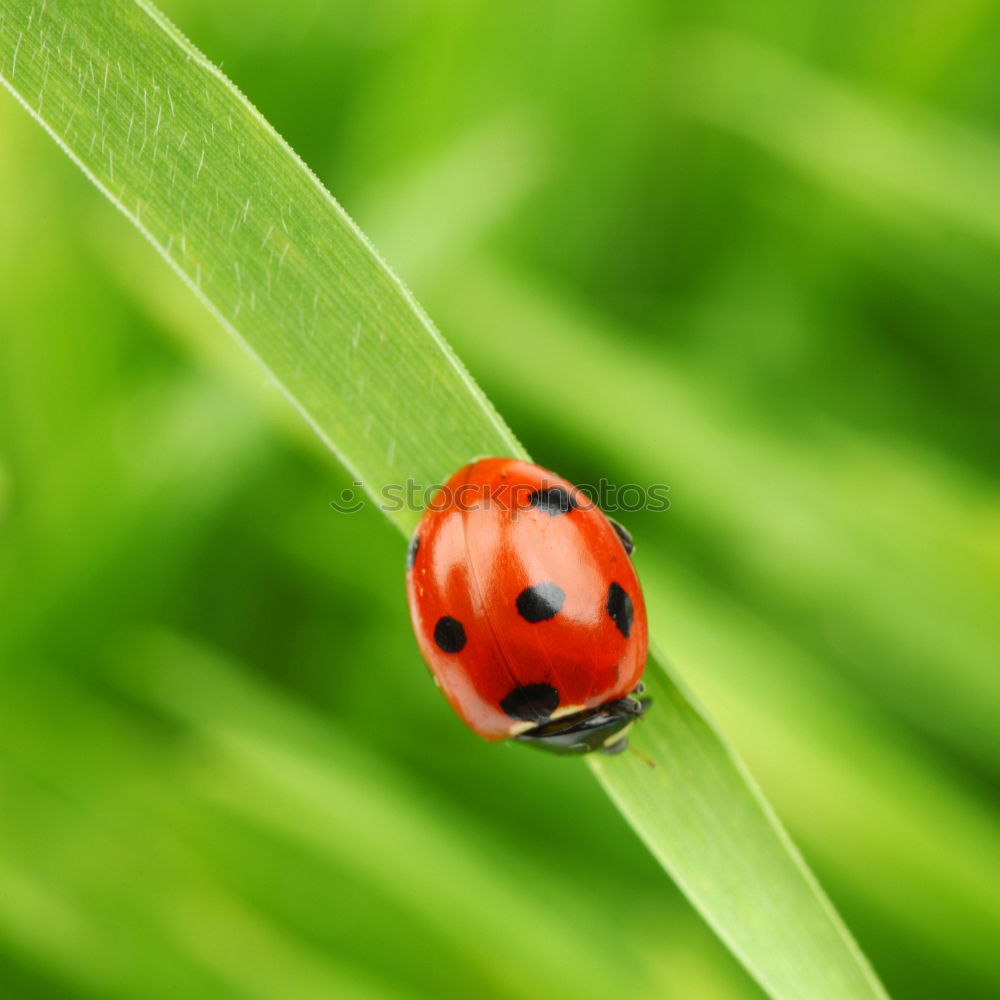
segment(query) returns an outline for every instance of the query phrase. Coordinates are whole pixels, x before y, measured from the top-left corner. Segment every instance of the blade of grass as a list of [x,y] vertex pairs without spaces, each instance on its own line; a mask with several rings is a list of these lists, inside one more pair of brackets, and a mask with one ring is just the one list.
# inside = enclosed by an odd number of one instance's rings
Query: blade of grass
[[[837,238],[859,256],[934,302],[959,293],[993,311],[996,292],[996,253],[1000,240],[1000,199],[994,179],[1000,166],[1000,148],[992,131],[970,117],[944,113],[933,105],[890,97],[847,76],[818,71],[796,55],[728,32],[695,30],[677,33],[663,59],[670,72],[663,98],[671,115],[715,129],[753,145],[813,184],[862,221],[858,236],[838,231]],[[983,360],[977,342],[955,334],[944,349],[978,366]],[[923,289],[928,269],[943,287]],[[801,224],[812,227],[807,213]]]
[[1000,150],[990,136],[922,108],[882,102],[864,91],[808,68],[788,55],[743,37],[719,32],[689,31],[678,38],[668,61],[676,83],[665,96],[672,110],[739,134],[852,198],[860,198],[875,211],[911,206],[995,245],[1000,239],[1000,193],[993,181],[1000,166]]
[[[54,0],[39,7],[25,0],[0,1],[0,77],[94,183],[142,231],[224,326],[258,358],[321,438],[372,489],[408,478],[433,483],[476,453],[523,454],[516,441],[414,301],[312,174],[231,84],[150,5],[140,0],[97,0],[86,5]],[[603,782],[654,852],[749,971],[775,998],[864,998],[886,994],[736,757],[667,673],[650,672],[657,705],[636,742],[657,766],[650,768],[637,757],[593,763]],[[404,531],[416,520],[416,512],[401,511],[394,518]]]
[[119,682],[136,696],[191,727],[200,748],[182,782],[206,800],[330,862],[338,862],[391,898],[414,924],[431,930],[440,949],[476,987],[471,992],[515,996],[528,968],[538,993],[600,998],[629,980],[624,956],[603,952],[598,945],[599,924],[585,956],[580,954],[580,932],[558,916],[586,906],[587,889],[573,886],[570,894],[553,893],[542,906],[521,887],[539,883],[543,874],[510,857],[485,829],[464,843],[467,826],[420,788],[411,775],[383,764],[344,736],[328,718],[315,719],[210,650],[177,636],[141,633],[124,646]]
[[[151,5],[130,0],[107,0],[84,8],[64,0],[40,8],[22,1],[0,5],[4,82],[95,184],[135,223],[214,315],[266,367],[291,402],[341,461],[368,484],[398,483],[409,477],[426,484],[439,481],[483,447],[483,426],[465,417],[471,404],[487,428],[494,451],[516,452],[516,441],[429,320],[334,199],[237,90]],[[408,527],[416,518],[404,510],[396,519]]]
[[[0,835],[4,864],[0,879],[0,932],[6,944],[67,981],[55,996],[101,996],[219,1000],[234,998],[407,998],[427,995],[380,973],[365,975],[335,950],[295,935],[259,905],[245,883],[206,865],[198,839],[205,827],[218,829],[183,783],[189,767],[171,770],[177,781],[137,782],[136,773],[165,772],[155,743],[141,741],[122,708],[72,681],[36,687],[9,673],[0,677],[0,691],[10,719],[0,738],[5,766],[0,798],[5,820]],[[40,738],[36,720],[45,714],[53,728]],[[37,675],[51,664],[20,662]]]
[[[996,576],[996,555],[980,541],[989,528],[978,486],[922,468],[903,450],[869,437],[862,446],[848,436],[849,447],[810,442],[808,454],[791,447],[735,402],[698,386],[683,369],[644,366],[645,356],[629,347],[628,329],[581,315],[578,309],[485,256],[472,255],[451,270],[452,294],[438,295],[440,312],[461,332],[469,361],[535,400],[536,420],[565,421],[567,432],[581,434],[627,464],[628,474],[655,483],[666,467],[683,472],[688,501],[683,517],[697,518],[708,533],[726,533],[726,558],[755,571],[758,589],[780,579],[784,593],[796,596],[800,614],[821,607],[853,626],[876,653],[844,665],[926,732],[995,769],[1000,759],[991,707],[1000,697],[1000,679],[990,667],[996,645],[995,613],[990,601]],[[628,385],[630,406],[576,413],[576,386],[597,378],[611,385]],[[553,385],[525,353],[542,335],[560,363],[561,380]],[[919,542],[932,523],[942,540],[932,548]],[[637,427],[632,409],[647,416]]]

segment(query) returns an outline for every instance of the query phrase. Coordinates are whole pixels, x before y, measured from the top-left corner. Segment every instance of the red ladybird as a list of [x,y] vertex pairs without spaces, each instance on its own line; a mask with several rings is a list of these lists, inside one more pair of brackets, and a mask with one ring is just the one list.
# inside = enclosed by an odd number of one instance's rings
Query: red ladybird
[[512,738],[561,753],[618,752],[627,745],[623,733],[648,705],[636,700],[647,653],[647,624],[643,595],[630,558],[632,539],[567,481],[537,466],[517,460],[490,458],[468,464],[451,477],[429,504],[410,543],[407,564],[408,599],[417,641],[436,681],[460,717],[477,733],[492,742]]

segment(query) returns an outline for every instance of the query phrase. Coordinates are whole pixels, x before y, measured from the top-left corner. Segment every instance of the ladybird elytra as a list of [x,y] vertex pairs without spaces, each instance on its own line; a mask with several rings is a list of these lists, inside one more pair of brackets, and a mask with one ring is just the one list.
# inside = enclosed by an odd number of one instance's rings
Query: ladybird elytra
[[514,739],[559,753],[618,752],[625,746],[624,734],[649,704],[636,698],[647,655],[647,622],[643,594],[631,560],[632,538],[569,482],[541,467],[516,459],[486,458],[469,463],[453,475],[430,500],[407,549],[407,595],[417,643],[437,683],[461,720],[488,741]]

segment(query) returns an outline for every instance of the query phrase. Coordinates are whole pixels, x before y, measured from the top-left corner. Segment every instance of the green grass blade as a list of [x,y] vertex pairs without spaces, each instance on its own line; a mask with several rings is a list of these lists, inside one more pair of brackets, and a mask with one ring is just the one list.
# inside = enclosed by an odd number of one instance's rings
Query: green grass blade
[[959,230],[994,243],[1000,242],[1000,194],[994,181],[1000,165],[1000,149],[992,137],[921,107],[882,100],[863,89],[806,67],[788,54],[735,35],[718,32],[692,31],[680,36],[668,59],[675,80],[667,99],[676,111],[742,136],[849,198],[861,201],[869,210],[895,218],[916,207],[922,216],[941,219]]
[[639,726],[630,742],[635,751],[618,760],[592,758],[591,763],[608,792],[655,855],[726,944],[773,997],[847,997],[884,995],[867,963],[745,769],[701,711],[666,669],[647,673],[647,686],[656,706],[652,724]]
[[[261,361],[320,437],[365,483],[437,482],[488,442],[492,451],[511,452],[519,446],[419,307],[324,187],[236,89],[151,5],[130,0],[103,0],[99,3],[2,4],[3,80],[85,173],[143,232],[219,320]],[[467,419],[471,399],[477,420]]]
[[[341,461],[374,489],[409,478],[433,483],[476,453],[523,454],[522,450],[411,297],[317,180],[235,88],[151,6],[139,0],[48,1],[0,0],[0,77],[97,186],[137,225],[225,327],[255,355]],[[650,681],[657,704],[634,741],[655,767],[636,756],[593,762],[600,778],[646,842],[729,946],[773,997],[817,1000],[882,997],[883,990],[732,752],[666,672],[653,671]],[[417,515],[403,510],[394,519],[406,530]]]

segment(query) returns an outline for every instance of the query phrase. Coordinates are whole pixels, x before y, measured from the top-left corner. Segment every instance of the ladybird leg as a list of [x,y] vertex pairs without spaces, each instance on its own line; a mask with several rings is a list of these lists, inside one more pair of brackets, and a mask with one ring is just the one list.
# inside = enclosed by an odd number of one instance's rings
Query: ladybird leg
[[417,556],[420,544],[420,538],[419,533],[415,532],[411,538],[407,547],[406,562],[406,567],[407,571],[412,569]]
[[621,754],[628,746],[628,741],[627,737],[623,737],[599,749],[599,751],[602,754],[611,756]]
[[637,696],[642,696],[645,692],[645,685],[640,681],[632,691],[631,694]]
[[609,518],[607,519],[616,533],[626,552],[630,557],[634,549],[634,543],[631,535],[623,526],[613,519]]

